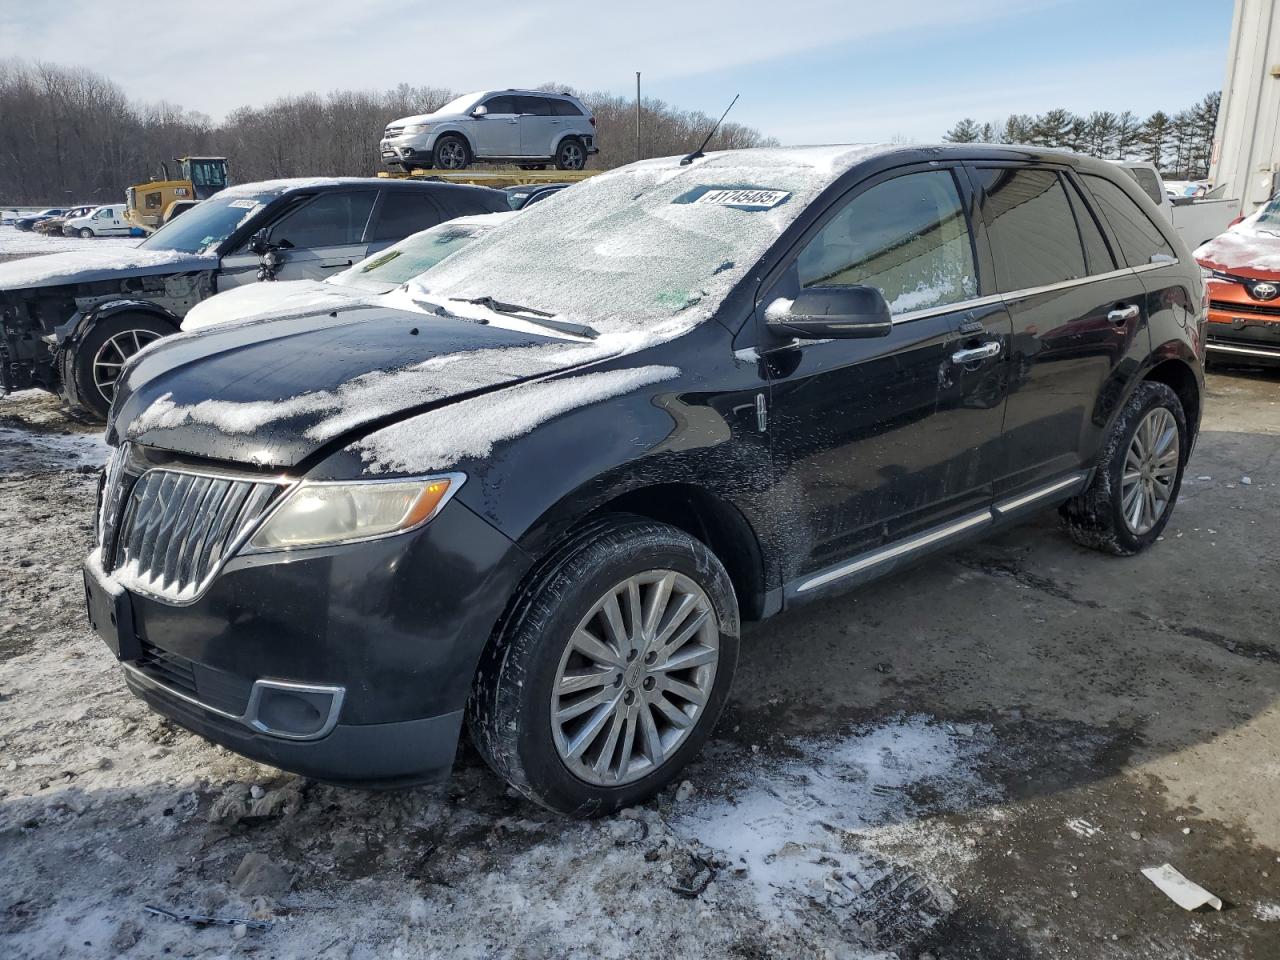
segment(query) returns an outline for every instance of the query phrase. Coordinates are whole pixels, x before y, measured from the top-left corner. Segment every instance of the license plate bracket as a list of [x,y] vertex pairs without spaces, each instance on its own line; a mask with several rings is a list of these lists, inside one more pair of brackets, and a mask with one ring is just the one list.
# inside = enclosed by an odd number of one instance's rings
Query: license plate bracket
[[112,591],[99,578],[95,570],[88,566],[83,569],[87,614],[90,624],[119,660],[133,660],[141,657],[141,645],[136,634],[131,599],[126,591],[120,590]]

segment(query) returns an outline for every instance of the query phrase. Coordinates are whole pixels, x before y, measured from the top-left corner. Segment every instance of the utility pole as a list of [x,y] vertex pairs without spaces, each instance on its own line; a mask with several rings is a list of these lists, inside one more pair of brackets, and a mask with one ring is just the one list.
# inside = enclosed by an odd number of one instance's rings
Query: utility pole
[[641,148],[641,91],[640,82],[641,74],[639,70],[636,73],[636,125],[635,134],[636,160],[642,159]]

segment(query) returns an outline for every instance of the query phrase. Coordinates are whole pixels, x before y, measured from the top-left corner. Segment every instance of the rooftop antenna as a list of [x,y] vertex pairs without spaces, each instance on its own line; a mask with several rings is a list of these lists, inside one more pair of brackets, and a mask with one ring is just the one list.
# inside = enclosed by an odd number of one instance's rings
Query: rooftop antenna
[[722,115],[713,127],[698,149],[682,158],[679,165],[689,165],[695,160],[704,156],[704,150],[712,138],[719,128],[728,113],[739,98],[740,94],[735,94],[735,96]]

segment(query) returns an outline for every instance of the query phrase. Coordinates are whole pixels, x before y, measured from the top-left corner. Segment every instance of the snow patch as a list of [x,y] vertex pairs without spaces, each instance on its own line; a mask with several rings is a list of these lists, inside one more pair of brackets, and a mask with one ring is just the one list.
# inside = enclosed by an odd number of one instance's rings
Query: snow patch
[[[745,868],[764,919],[793,923],[807,903],[833,898],[852,903],[885,876],[886,867],[875,851],[880,844],[898,844],[914,832],[913,843],[935,847],[925,858],[941,865],[967,861],[960,844],[929,836],[912,793],[928,792],[936,803],[952,810],[990,798],[991,788],[983,784],[976,763],[990,747],[986,737],[958,737],[930,717],[901,717],[884,726],[861,729],[844,738],[796,741],[788,745],[800,756],[782,762],[770,771],[756,771],[746,789],[739,794],[698,804],[671,822],[676,833],[720,850],[735,868]],[[945,891],[937,888],[930,896],[945,899]]]
[[542,423],[571,410],[679,376],[678,368],[667,366],[650,366],[595,373],[546,381],[519,384],[496,393],[482,395],[418,415],[359,440],[353,446],[373,473],[396,471],[417,474],[445,468],[467,458],[487,458],[496,443],[523,435]]
[[272,319],[344,307],[362,298],[362,291],[324,281],[296,280],[252,283],[230,289],[198,303],[186,315],[181,324],[182,332],[192,332],[218,325],[263,318],[268,314]]
[[129,249],[137,247],[142,238],[96,238],[84,239],[77,237],[51,236],[35,232],[20,231],[11,226],[2,226],[0,230],[0,256],[27,256],[88,250],[119,249]]

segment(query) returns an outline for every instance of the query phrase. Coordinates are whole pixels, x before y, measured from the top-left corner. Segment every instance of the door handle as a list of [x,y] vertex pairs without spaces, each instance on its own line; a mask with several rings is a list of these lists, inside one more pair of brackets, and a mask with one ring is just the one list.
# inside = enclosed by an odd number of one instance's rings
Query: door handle
[[1119,306],[1111,310],[1107,315],[1107,319],[1113,323],[1122,323],[1130,320],[1135,319],[1139,316],[1140,311],[1138,305],[1129,305],[1125,306]]
[[951,359],[954,364],[962,365],[995,357],[999,355],[1002,349],[1000,341],[992,340],[973,348],[962,349],[952,354]]

